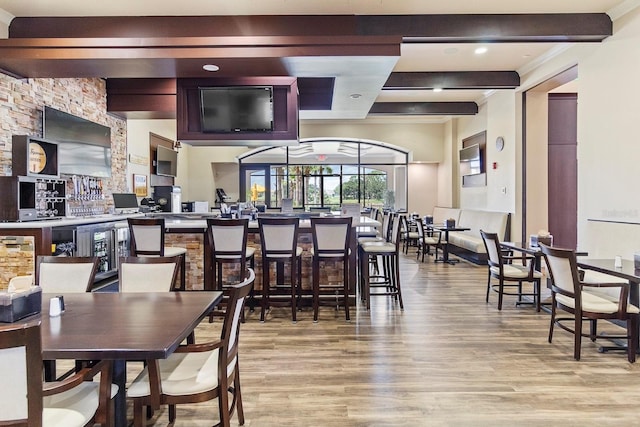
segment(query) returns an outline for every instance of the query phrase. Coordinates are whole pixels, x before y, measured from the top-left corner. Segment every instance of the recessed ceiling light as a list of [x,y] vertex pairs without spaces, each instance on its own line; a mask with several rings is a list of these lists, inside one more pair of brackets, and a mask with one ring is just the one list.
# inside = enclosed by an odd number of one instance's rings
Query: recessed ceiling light
[[484,47],[479,47],[474,50],[474,53],[479,55],[482,54],[486,53],[488,50],[488,48],[483,46]]
[[433,90],[433,92],[442,92],[443,89],[438,87],[434,87]]
[[455,54],[458,52],[458,49],[454,47],[451,47],[444,49],[443,53],[448,55]]
[[350,98],[353,99],[357,99],[361,97],[362,95],[358,93],[354,93],[350,95]]
[[203,69],[210,72],[214,72],[219,70],[219,66],[212,64],[205,64],[204,66],[203,64]]

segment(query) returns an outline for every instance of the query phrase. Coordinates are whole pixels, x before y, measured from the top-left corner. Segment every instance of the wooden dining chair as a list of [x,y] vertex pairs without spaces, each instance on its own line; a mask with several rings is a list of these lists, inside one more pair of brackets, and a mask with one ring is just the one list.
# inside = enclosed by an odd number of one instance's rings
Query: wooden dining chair
[[176,256],[172,257],[121,257],[119,261],[119,288],[120,292],[167,292],[181,289],[176,286],[178,274],[179,266],[181,262],[180,257]]
[[180,257],[180,290],[186,290],[186,259],[187,249],[185,248],[165,245],[165,222],[164,218],[128,218],[128,222],[130,234],[130,256],[155,257],[171,257],[176,256]]
[[99,257],[76,257],[54,256],[38,256],[36,266],[36,284],[40,286],[45,293],[75,293],[90,292],[93,286],[99,263]]
[[[548,340],[550,344],[553,338],[554,324],[574,335],[574,360],[580,360],[581,354],[581,337],[588,337],[593,341],[599,338],[612,339],[625,339],[627,343],[628,362],[635,363],[639,342],[638,320],[640,315],[640,309],[628,302],[630,283],[587,283],[580,281],[580,273],[578,269],[575,250],[555,248],[539,244],[547,265],[551,281],[552,300],[550,326]],[[624,322],[626,329],[626,334],[621,336],[598,334],[597,323],[599,319]],[[616,296],[602,292],[603,289],[620,289]],[[582,323],[587,320],[590,324],[590,329],[588,333],[583,333]],[[558,317],[557,309],[573,315],[572,317]],[[573,323],[573,327],[564,323]]]
[[[30,427],[81,427],[95,423],[110,427],[113,423],[113,409],[112,400],[119,388],[111,383],[111,362],[105,360],[83,369],[65,380],[49,383],[42,383],[42,353],[39,321],[29,323],[0,326],[0,376],[3,384],[0,388],[0,425],[10,425]],[[100,381],[90,381],[100,373]]]
[[[176,420],[176,404],[197,403],[218,398],[219,426],[229,427],[232,415],[237,409],[239,425],[244,425],[244,416],[240,383],[239,362],[239,347],[240,317],[246,300],[255,279],[255,272],[249,268],[248,275],[243,282],[228,287],[228,306],[225,312],[220,339],[214,342],[193,344],[180,346],[175,352],[166,359],[147,361],[147,366],[134,380],[127,390],[128,397],[133,400],[134,414],[134,427],[142,427],[144,423],[144,407],[149,406],[169,405],[169,421],[171,426]],[[232,397],[229,402],[229,393]]]
[[[522,256],[509,256],[505,254],[501,247],[497,233],[490,233],[480,230],[481,235],[485,246],[488,257],[488,275],[486,297],[486,302],[489,303],[489,293],[492,290],[498,293],[498,310],[502,310],[503,298],[504,295],[513,295],[518,297],[516,304],[529,304],[522,298],[528,296],[532,297],[538,313],[541,307],[541,280],[542,276],[541,272],[535,270],[535,258],[532,256],[520,255]],[[528,282],[533,284],[533,292],[523,291],[523,282]],[[492,284],[492,278],[497,280],[498,284]]]

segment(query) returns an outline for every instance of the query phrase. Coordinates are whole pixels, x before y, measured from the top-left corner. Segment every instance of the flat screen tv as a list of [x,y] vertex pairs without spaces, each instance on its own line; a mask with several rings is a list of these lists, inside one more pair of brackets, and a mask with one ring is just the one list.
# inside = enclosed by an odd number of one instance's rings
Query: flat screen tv
[[464,148],[460,150],[460,173],[462,176],[475,175],[483,173],[482,166],[481,152],[480,147],[477,143],[468,147]]
[[273,86],[229,86],[227,87],[198,87],[200,98],[200,106],[201,128],[202,132],[209,133],[260,132],[273,131]]
[[158,145],[156,153],[156,174],[162,176],[177,177],[177,157],[178,153],[174,150]]
[[43,113],[43,138],[58,142],[59,174],[82,175],[100,177],[111,177],[111,127],[101,125],[79,117],[45,106]]

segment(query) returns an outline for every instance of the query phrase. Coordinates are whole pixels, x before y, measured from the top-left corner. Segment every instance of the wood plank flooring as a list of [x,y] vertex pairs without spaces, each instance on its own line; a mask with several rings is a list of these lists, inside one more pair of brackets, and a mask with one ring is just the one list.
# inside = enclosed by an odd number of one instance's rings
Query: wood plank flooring
[[[547,342],[549,314],[536,312],[531,306],[515,307],[513,297],[506,297],[502,312],[497,311],[497,294],[490,294],[490,302],[485,304],[486,268],[462,262],[456,265],[435,264],[432,257],[420,264],[412,254],[402,257],[401,273],[405,307],[404,312],[387,297],[374,298],[369,313],[359,305],[348,324],[344,319],[344,312],[326,306],[321,309],[319,323],[313,324],[311,310],[300,311],[296,325],[290,322],[290,308],[273,308],[264,324],[259,322],[259,311],[248,314],[241,330],[240,363],[246,426],[325,426],[535,426],[552,425],[575,426],[640,425],[640,363],[628,364],[625,352],[598,353],[598,343],[583,341],[581,362],[572,358],[573,336],[556,328],[553,344]],[[178,406],[176,426],[211,426],[217,417],[216,402]],[[197,337],[215,336],[219,325],[202,323],[196,332]],[[148,423],[156,426],[167,425],[167,409],[162,407]],[[137,364],[130,364],[130,377],[136,373]],[[237,414],[231,424],[237,425]]]

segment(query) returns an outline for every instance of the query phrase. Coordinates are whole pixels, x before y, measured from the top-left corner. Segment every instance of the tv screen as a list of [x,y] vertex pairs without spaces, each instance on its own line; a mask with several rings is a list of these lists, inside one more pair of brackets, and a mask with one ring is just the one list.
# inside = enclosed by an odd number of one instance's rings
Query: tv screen
[[475,144],[468,147],[464,148],[460,150],[460,172],[462,176],[470,175],[474,175],[482,173],[482,164],[481,159],[480,148],[478,144]]
[[201,127],[202,132],[214,133],[273,131],[273,86],[233,86],[231,87],[203,87],[199,88],[200,99]]
[[177,152],[172,149],[167,148],[159,145],[156,152],[156,174],[164,176],[177,177]]
[[75,174],[99,177],[111,177],[111,129],[107,127],[49,107],[45,107],[43,113],[43,138],[58,142],[59,173],[71,175]]

